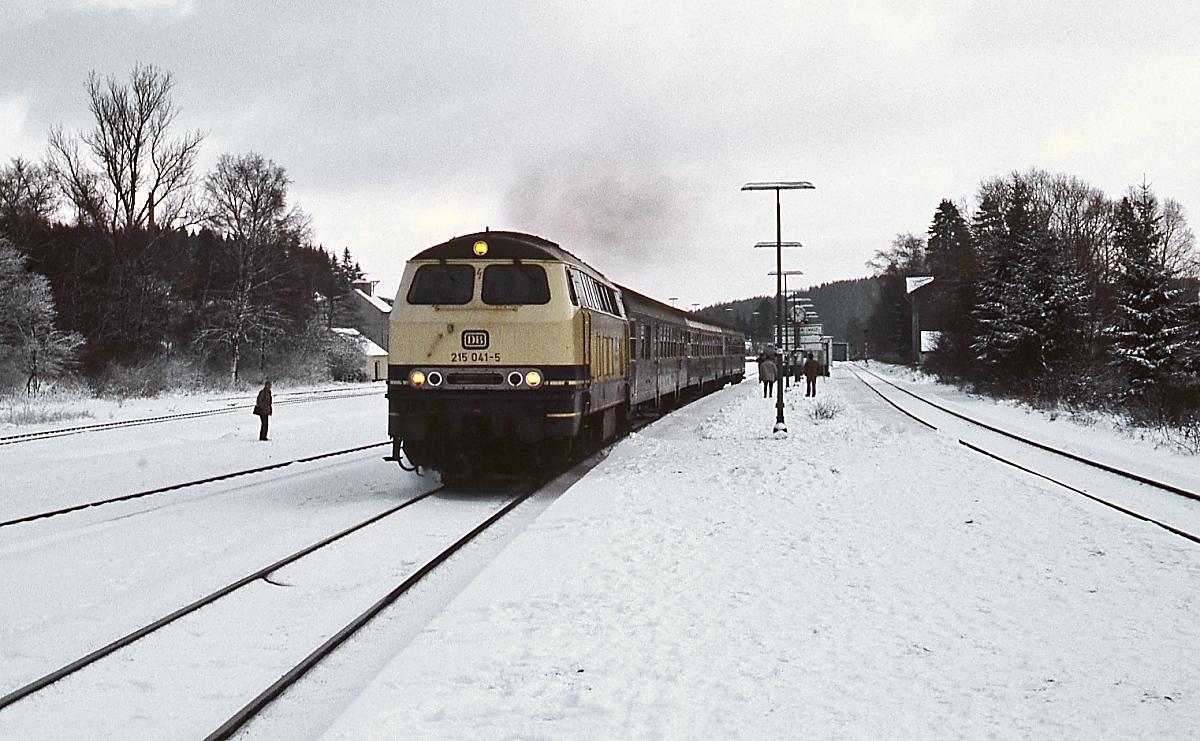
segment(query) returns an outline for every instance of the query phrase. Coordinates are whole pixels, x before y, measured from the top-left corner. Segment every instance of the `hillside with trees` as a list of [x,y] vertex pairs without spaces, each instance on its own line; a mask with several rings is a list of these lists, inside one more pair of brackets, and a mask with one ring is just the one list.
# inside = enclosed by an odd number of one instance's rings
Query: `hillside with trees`
[[[875,314],[889,283],[894,281],[887,276],[832,282],[795,293],[800,296],[810,299],[826,334],[833,336],[836,342],[849,344],[852,356],[861,357],[865,351],[864,343],[878,341],[872,338],[872,322],[878,320]],[[758,346],[774,342],[776,303],[774,296],[758,296],[753,298],[718,304],[701,309],[696,313],[734,325]],[[883,350],[872,345],[872,355],[879,358],[888,353],[899,357],[899,350]],[[906,334],[898,340],[908,342]]]
[[[292,201],[286,168],[255,152],[221,154],[211,172],[198,171],[202,132],[179,130],[170,72],[138,64],[126,80],[91,74],[84,85],[92,125],[80,131],[51,128],[44,162],[15,159],[0,167],[0,389],[34,392],[51,380],[74,373],[97,389],[119,394],[147,394],[169,388],[243,385],[263,378],[319,380],[354,372],[332,328],[345,324],[360,268],[346,248],[339,257],[313,242],[308,216]],[[1075,177],[1033,170],[985,180],[971,205],[942,200],[923,234],[903,233],[874,257],[874,277],[826,284],[801,292],[813,303],[827,334],[850,345],[852,354],[904,361],[912,357],[911,304],[904,278],[931,275],[934,282],[920,290],[922,324],[939,332],[936,349],[926,357],[929,370],[976,389],[1050,404],[1065,403],[1118,409],[1137,419],[1175,423],[1200,419],[1200,263],[1182,205],[1142,183],[1115,200]],[[700,313],[737,326],[758,344],[773,341],[775,297],[758,296],[702,309]]]
[[[1200,425],[1200,257],[1182,205],[1169,198],[1160,199],[1145,182],[1115,200],[1075,177],[1035,170],[982,181],[974,204],[970,207],[946,199],[937,205],[925,234],[901,233],[869,263],[876,274],[870,278],[830,283],[797,293],[811,300],[828,335],[849,344],[851,356],[912,362],[912,297],[906,293],[906,277],[933,276],[934,282],[920,289],[922,329],[938,331],[936,349],[926,355],[926,369],[982,392],[1015,397],[1046,405],[1066,404],[1122,412],[1137,424]],[[773,341],[774,296],[706,307],[704,315],[732,322],[759,343]]]
[[903,235],[876,257],[880,277],[934,276],[928,297],[929,325],[941,331],[937,346],[927,359],[927,367],[940,375],[984,391],[1050,404],[1065,403],[1120,410],[1137,421],[1169,424],[1192,423],[1200,403],[1200,311],[1197,288],[1200,271],[1194,236],[1179,202],[1158,198],[1148,184],[1137,185],[1116,201],[1076,178],[1034,170],[982,182],[974,208],[968,210],[946,199],[939,204],[924,238]]
[[0,318],[0,385],[34,390],[42,380],[76,370],[99,388],[123,394],[153,393],[169,387],[239,384],[267,377],[315,380],[328,377],[334,340],[329,331],[361,270],[346,249],[341,259],[312,243],[308,216],[291,201],[286,169],[257,153],[222,154],[209,174],[197,170],[202,133],[177,130],[172,75],[155,67],[137,65],[126,81],[92,74],[86,82],[86,100],[94,125],[78,133],[52,128],[45,162],[16,159],[0,168]]

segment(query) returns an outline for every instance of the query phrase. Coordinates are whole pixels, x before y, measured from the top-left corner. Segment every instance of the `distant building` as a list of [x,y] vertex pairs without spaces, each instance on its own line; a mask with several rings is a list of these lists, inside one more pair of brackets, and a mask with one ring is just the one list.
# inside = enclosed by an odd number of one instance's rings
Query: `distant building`
[[387,379],[387,370],[388,352],[376,343],[364,336],[356,328],[332,328],[333,332],[356,343],[363,354],[363,363],[362,370],[367,380],[378,381]]
[[382,297],[375,295],[374,289],[379,281],[360,280],[353,283],[354,291],[346,298],[352,308],[353,325],[361,334],[386,352],[388,345],[389,324],[391,303]]

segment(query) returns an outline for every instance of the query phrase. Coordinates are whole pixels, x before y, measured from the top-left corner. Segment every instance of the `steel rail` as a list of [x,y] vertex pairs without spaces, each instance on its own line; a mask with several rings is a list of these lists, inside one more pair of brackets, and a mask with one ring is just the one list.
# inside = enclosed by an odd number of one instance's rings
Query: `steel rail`
[[900,406],[890,399],[886,397],[883,393],[870,384],[865,381],[857,372],[852,370],[856,377],[869,389],[877,395],[884,401],[905,415],[919,423],[933,430],[938,430],[936,426]]
[[993,432],[1032,446],[1108,472],[1116,475],[1121,476],[1192,499],[1200,501],[1200,494],[1183,488],[1113,466],[1033,440],[975,419],[918,395],[869,370],[860,369],[900,392],[950,415]]
[[261,578],[265,578],[273,572],[436,493],[444,488],[440,486],[391,507],[341,531],[323,539],[250,574],[92,652],[46,675],[15,690],[0,698],[0,710],[68,676],[130,644],[195,611],[218,600],[243,587]]
[[295,464],[304,463],[366,450],[391,444],[390,440],[347,449],[314,455],[297,459],[175,484],[135,493],[80,504],[49,511],[28,515],[0,522],[0,528],[74,512],[102,505],[126,501],[175,490],[263,472],[281,468]]
[[203,741],[225,741],[237,733],[241,728],[354,634],[431,572],[435,568],[530,497],[561,477],[577,469],[576,467],[591,460],[598,464],[605,451],[634,432],[643,428],[663,417],[659,416],[630,427],[611,441],[601,445],[598,451],[589,451],[578,457],[573,456],[569,464],[554,474],[542,478],[457,541],[432,559],[385,596],[357,617],[235,714],[207,737]]
[[237,731],[341,645],[437,567],[475,538],[542,488],[545,482],[540,482],[518,496],[437,555],[340,630],[206,737],[203,741],[224,741],[232,737]]
[[1200,536],[1191,533],[1104,499],[1084,490],[1019,464],[976,445],[960,439],[959,443],[972,450],[1030,474],[1042,478],[1120,512],[1148,523],[1153,524],[1196,543],[1200,543]]
[[[973,451],[1032,475],[1039,477],[1114,510],[1156,526],[1200,545],[1200,536],[1103,498],[1056,478],[1035,470],[959,437],[958,443]],[[1092,466],[1109,473],[1194,498],[1195,494],[1167,485],[1161,485],[1157,482],[1039,443],[977,421],[966,416],[946,409],[917,395],[891,383],[873,372],[867,371],[870,375],[907,394],[940,410],[989,430],[1052,453]],[[856,377],[885,401],[906,415],[934,430],[939,429],[929,422],[902,408],[864,380],[857,372],[853,371]]]
[[[229,738],[264,708],[349,638],[451,556],[551,482],[569,472],[582,461],[573,455],[569,467],[551,476],[542,478],[436,556],[339,631],[207,737],[205,741]],[[182,608],[0,698],[0,710],[70,675],[186,615],[223,597],[260,578],[267,579],[271,573],[316,550],[436,493],[446,487],[441,486],[408,500],[272,564]],[[627,436],[628,432],[640,429],[657,420],[648,420],[643,424],[620,435],[596,452],[589,452],[582,459],[602,457],[604,450]],[[366,446],[362,449],[390,444],[390,441]]]

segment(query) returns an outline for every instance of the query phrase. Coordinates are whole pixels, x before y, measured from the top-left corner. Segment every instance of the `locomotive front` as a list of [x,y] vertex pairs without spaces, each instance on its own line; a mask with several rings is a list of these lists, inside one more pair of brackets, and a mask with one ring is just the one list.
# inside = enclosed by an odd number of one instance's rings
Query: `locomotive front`
[[460,476],[505,460],[527,459],[527,453],[552,454],[566,447],[578,433],[584,410],[588,370],[580,345],[581,323],[563,254],[554,244],[535,237],[508,232],[484,232],[454,239],[419,253],[408,261],[391,314],[388,375],[389,433],[393,440],[393,458],[400,460],[401,449],[410,463]]

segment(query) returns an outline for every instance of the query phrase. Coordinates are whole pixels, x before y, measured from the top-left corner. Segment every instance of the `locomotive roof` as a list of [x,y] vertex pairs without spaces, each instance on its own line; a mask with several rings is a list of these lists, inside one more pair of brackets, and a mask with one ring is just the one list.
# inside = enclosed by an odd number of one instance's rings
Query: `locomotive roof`
[[[413,256],[411,260],[494,260],[499,259],[560,261],[589,272],[599,279],[608,280],[598,271],[555,243],[535,235],[509,231],[486,231],[459,236],[429,248]],[[632,295],[646,308],[652,307],[663,316],[670,316],[697,326],[710,325],[726,330],[739,331],[736,327],[721,321],[684,311],[660,302],[626,287],[617,285],[626,296]],[[474,246],[479,241],[487,242],[488,252],[482,256],[475,253]]]
[[[456,237],[427,249],[413,256],[412,260],[475,259],[555,260],[595,270],[554,242],[533,235],[507,231],[486,231]],[[488,244],[488,252],[482,256],[474,253],[474,244],[482,240]]]

